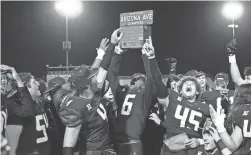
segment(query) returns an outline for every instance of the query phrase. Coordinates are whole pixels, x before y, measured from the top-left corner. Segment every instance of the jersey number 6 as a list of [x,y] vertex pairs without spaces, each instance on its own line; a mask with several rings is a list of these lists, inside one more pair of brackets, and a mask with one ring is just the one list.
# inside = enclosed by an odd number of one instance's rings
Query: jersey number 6
[[130,100],[128,99],[135,99],[136,95],[137,94],[128,94],[125,98],[121,111],[121,115],[130,115],[132,109],[133,103],[128,101]]

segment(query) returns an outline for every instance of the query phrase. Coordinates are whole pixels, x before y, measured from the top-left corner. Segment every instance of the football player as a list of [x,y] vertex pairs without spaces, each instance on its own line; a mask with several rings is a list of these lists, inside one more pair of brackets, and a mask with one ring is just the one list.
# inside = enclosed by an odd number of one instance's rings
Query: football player
[[[79,137],[80,154],[95,154],[93,155],[112,154],[110,155],[116,154],[114,151],[109,138],[109,124],[108,126],[106,111],[101,103],[101,93],[100,91],[106,78],[108,68],[109,68],[115,46],[120,40],[122,37],[123,33],[119,33],[120,29],[116,29],[113,33],[111,37],[111,41],[108,47],[104,47],[106,52],[104,57],[104,51],[102,56],[98,55],[97,59],[102,60],[99,68],[89,68],[85,65],[82,65],[72,71],[70,76],[68,80],[71,86],[72,93],[61,93],[66,91],[62,89],[57,92],[53,95],[53,101],[56,106],[59,110],[60,117],[67,127],[66,127],[64,139],[63,154],[66,155],[73,155],[73,148],[76,144],[78,137]],[[65,106],[62,113],[62,106]]]
[[[19,77],[15,69],[15,68],[5,65],[0,65],[1,71],[1,132],[4,136],[5,134],[5,130],[7,123],[7,114],[8,116],[7,107],[8,102],[9,104],[9,108],[11,108],[11,111],[15,113],[17,115],[21,117],[25,117],[34,116],[35,114],[35,106],[31,97],[27,89],[22,82],[22,81]],[[14,95],[18,96],[18,100],[12,100],[12,99],[13,94]],[[17,105],[15,104],[16,102],[18,106],[11,106],[13,105]]]
[[[21,117],[17,114],[16,110],[14,111],[14,107],[18,107],[20,106],[18,102],[8,103],[7,107],[8,109],[8,113],[6,133],[6,138],[7,138],[11,148],[10,155],[24,155],[31,154],[50,155],[50,144],[49,139],[47,133],[48,124],[48,120],[45,112],[43,107],[44,105],[40,102],[35,99],[41,95],[39,89],[39,84],[30,73],[20,73],[18,75],[22,81],[24,85],[28,88],[29,93],[33,100],[33,104],[34,104],[36,109],[35,112],[35,116],[25,117]],[[11,97],[11,99],[18,101],[19,99],[18,95],[16,94]],[[24,111],[27,112],[29,111]]]
[[117,77],[118,77],[121,59],[121,56],[124,51],[118,46],[116,46],[115,53],[113,57],[112,62],[109,69],[108,79],[118,107],[117,114],[116,126],[115,131],[115,136],[118,146],[117,150],[119,155],[142,155],[143,153],[141,140],[141,136],[146,123],[146,120],[149,114],[152,99],[153,85],[149,66],[149,62],[145,53],[145,44],[142,50],[142,56],[144,64],[146,76],[140,73],[134,74],[131,78],[130,84],[128,89],[120,85]]
[[159,119],[157,122],[154,115],[149,116],[157,123],[165,127],[166,131],[164,143],[162,149],[161,154],[178,154],[180,155],[185,154],[195,154],[197,147],[202,144],[203,140],[198,138],[202,137],[201,136],[202,129],[209,113],[208,105],[202,103],[197,101],[201,93],[201,88],[197,80],[192,77],[188,77],[184,76],[179,85],[178,89],[178,93],[172,90],[168,91],[163,82],[162,81],[162,76],[157,65],[157,62],[155,58],[155,54],[154,49],[151,42],[146,53],[150,62],[150,66],[154,82],[157,88],[157,94],[158,100],[165,110],[165,121],[161,122]]
[[227,89],[228,83],[229,83],[229,79],[227,73],[219,73],[215,75],[215,80],[214,82],[216,86],[216,90],[210,92],[206,92],[202,94],[201,100],[207,104],[210,104],[216,109],[217,113],[220,113],[221,109],[224,109],[225,113],[227,114],[230,104],[234,103],[233,102],[234,96],[234,91],[230,90]]
[[240,86],[239,86],[235,95],[235,99],[233,104],[231,105],[227,118],[227,122],[229,121],[234,125],[232,134],[230,136],[226,130],[224,125],[225,117],[224,110],[221,110],[221,113],[219,114],[215,111],[213,107],[210,105],[210,113],[212,121],[216,127],[217,130],[224,144],[232,151],[233,151],[237,150],[238,154],[244,154],[246,155],[251,154],[251,145],[250,141],[251,137],[251,112],[250,114],[251,108],[251,84],[244,84]]
[[207,77],[205,73],[201,71],[193,70],[188,71],[185,75],[188,76],[190,76],[195,77],[198,81],[202,89],[202,93],[209,91],[213,91],[211,90],[215,89],[215,87],[212,80],[210,79],[212,78]]
[[236,38],[233,38],[227,46],[227,51],[229,55],[230,70],[233,81],[239,86],[242,84],[249,83],[251,83],[251,67],[246,67],[244,72],[245,78],[246,79],[242,79],[236,60],[235,53],[237,49],[236,46],[237,45]]

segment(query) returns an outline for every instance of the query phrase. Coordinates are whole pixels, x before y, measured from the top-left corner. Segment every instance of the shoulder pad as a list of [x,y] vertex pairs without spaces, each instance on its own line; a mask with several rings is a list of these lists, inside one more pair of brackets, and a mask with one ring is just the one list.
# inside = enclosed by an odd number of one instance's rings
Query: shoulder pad
[[72,96],[65,96],[62,100],[61,104],[60,105],[58,113],[63,123],[67,126],[77,126],[81,124],[87,120],[89,112],[92,108],[90,104],[90,100],[78,97]]

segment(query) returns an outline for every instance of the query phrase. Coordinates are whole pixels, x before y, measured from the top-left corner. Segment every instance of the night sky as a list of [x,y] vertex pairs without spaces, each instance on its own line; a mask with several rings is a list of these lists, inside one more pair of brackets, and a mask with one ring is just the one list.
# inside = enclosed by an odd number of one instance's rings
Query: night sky
[[[232,30],[226,26],[231,23],[223,17],[221,13],[223,2],[131,2],[127,2],[84,2],[84,10],[80,16],[74,19],[69,19],[69,38],[72,43],[72,49],[69,54],[69,60],[71,65],[80,65],[82,64],[91,65],[96,55],[96,49],[99,45],[101,38],[105,37],[109,38],[114,29],[119,28],[119,21],[120,13],[147,10],[154,10],[154,22],[152,32],[153,43],[156,51],[156,55],[162,73],[167,73],[167,64],[164,58],[172,55],[178,59],[178,64],[177,73],[184,73],[191,69],[196,69],[204,71],[214,75],[218,72],[223,71],[229,73],[228,56],[224,46],[231,40],[232,34]],[[65,38],[65,22],[63,17],[58,14],[54,8],[54,2],[11,2],[1,2],[1,63],[16,67],[18,72],[31,72],[36,76],[41,77],[45,75],[45,65],[47,64],[52,66],[65,64],[65,53],[62,49],[62,42]],[[238,45],[238,64],[242,74],[245,66],[251,66],[251,2],[242,2],[244,6],[244,14],[240,19],[236,21],[239,26],[236,32]],[[141,50],[137,50],[124,53],[122,61],[120,75],[131,75],[137,72],[144,72],[140,54],[141,56]]]

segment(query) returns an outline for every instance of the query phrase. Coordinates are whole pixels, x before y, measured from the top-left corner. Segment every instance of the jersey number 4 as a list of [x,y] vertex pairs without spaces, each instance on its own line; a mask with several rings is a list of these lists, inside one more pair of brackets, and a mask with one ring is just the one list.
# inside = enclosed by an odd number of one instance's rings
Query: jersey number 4
[[128,94],[125,98],[121,111],[121,115],[130,115],[132,109],[133,103],[128,101],[130,100],[128,99],[135,99],[136,95],[137,94]]
[[[185,128],[185,127],[189,113],[190,109],[188,108],[184,108],[184,111],[182,116],[181,113],[182,107],[181,105],[177,105],[176,111],[175,114],[175,118],[180,120],[180,127]],[[192,110],[191,111],[189,118],[189,123],[194,125],[194,130],[197,131],[198,131],[198,130],[200,123],[197,121],[195,119],[196,115],[198,117],[202,117],[202,113]]]
[[[41,131],[43,132],[43,136],[39,138],[36,139],[37,144],[38,143],[42,143],[48,141],[48,137],[47,135],[46,128],[48,128],[48,119],[46,115],[47,114],[43,114],[41,115],[37,115],[36,118],[36,129],[37,131]],[[42,124],[41,121],[42,119],[44,123],[45,121],[45,124]]]

